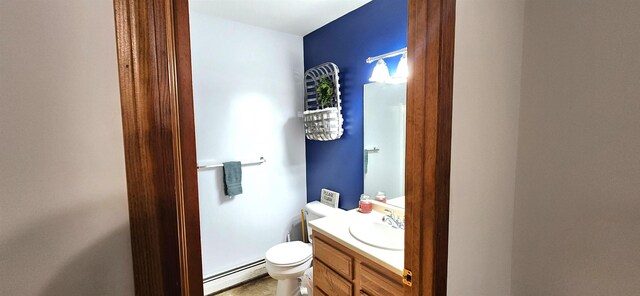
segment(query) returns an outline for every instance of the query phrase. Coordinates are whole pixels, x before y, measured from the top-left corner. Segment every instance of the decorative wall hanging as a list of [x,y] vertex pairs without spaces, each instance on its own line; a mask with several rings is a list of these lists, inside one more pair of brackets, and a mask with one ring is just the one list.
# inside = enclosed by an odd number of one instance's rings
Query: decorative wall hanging
[[333,63],[328,62],[314,67],[305,72],[305,105],[304,118],[306,138],[311,140],[326,141],[339,139],[343,133],[343,118],[341,112],[341,103],[339,85],[338,67]]

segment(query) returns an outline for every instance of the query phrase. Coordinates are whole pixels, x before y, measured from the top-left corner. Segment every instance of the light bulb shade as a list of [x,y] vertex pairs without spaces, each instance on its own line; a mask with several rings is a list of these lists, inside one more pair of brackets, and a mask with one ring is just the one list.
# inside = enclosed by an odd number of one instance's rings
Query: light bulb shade
[[381,59],[376,63],[376,65],[373,70],[372,74],[369,80],[369,81],[374,82],[385,82],[391,79],[388,68],[385,62]]
[[406,54],[407,53],[403,54],[397,66],[396,71],[394,74],[394,79],[406,79],[408,76],[408,71],[407,56]]

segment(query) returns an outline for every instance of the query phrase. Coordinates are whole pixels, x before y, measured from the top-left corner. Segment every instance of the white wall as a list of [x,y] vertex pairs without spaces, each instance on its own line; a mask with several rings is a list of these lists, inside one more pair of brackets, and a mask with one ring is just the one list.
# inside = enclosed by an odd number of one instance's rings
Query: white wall
[[[265,257],[264,253],[272,246],[284,241],[293,224],[300,220],[300,211],[306,202],[304,139],[303,123],[296,113],[303,110],[303,48],[302,37],[260,28],[210,16],[204,13],[207,1],[191,2],[191,31],[195,111],[198,161],[202,163],[218,163],[231,160],[254,161],[263,156],[268,162],[260,166],[243,166],[243,194],[230,199],[223,194],[222,168],[199,172],[199,185],[203,264],[204,277]],[[298,228],[291,234],[301,238]]]
[[524,2],[519,0],[457,0],[457,12],[454,77],[452,145],[448,295],[454,296],[483,295],[493,296],[510,295],[512,231],[514,192],[518,127]]
[[513,295],[638,295],[640,288],[640,33],[640,1],[611,1],[585,0],[580,1],[530,0],[526,3],[525,18],[522,97],[515,210],[513,273]]
[[119,95],[112,0],[11,1],[0,1],[0,295],[133,295],[133,282]]

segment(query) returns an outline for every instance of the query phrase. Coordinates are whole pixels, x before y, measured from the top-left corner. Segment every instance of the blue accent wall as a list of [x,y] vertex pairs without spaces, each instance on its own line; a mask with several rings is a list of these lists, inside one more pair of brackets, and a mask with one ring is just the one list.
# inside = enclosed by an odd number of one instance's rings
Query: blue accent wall
[[[351,209],[357,207],[359,198],[363,191],[363,89],[376,63],[368,64],[364,61],[368,58],[406,47],[408,23],[408,7],[407,0],[374,0],[369,3],[330,23],[304,37],[304,62],[305,70],[325,62],[334,62],[339,68],[345,133],[339,140],[325,142],[306,140],[306,165],[307,201],[319,200],[321,188],[326,188],[340,193],[340,208]],[[392,75],[400,57],[385,59]]]

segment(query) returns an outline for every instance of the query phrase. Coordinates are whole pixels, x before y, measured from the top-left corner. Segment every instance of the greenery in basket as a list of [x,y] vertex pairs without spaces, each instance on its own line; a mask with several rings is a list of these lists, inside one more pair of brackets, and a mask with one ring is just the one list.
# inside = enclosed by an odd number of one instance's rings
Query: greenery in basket
[[316,86],[317,100],[320,106],[320,109],[323,109],[327,107],[332,107],[334,104],[334,97],[335,87],[333,81],[327,77],[324,77],[317,82]]

